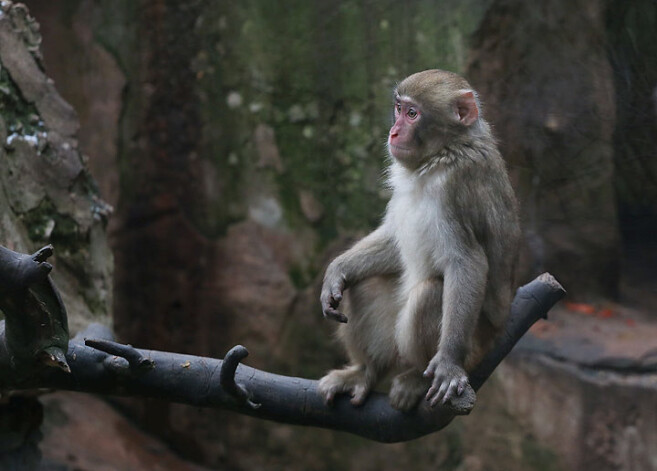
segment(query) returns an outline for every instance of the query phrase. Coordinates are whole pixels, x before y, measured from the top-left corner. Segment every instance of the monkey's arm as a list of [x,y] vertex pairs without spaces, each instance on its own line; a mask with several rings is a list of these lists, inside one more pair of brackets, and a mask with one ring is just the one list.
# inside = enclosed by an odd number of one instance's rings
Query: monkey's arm
[[465,359],[475,332],[478,317],[482,307],[488,273],[488,263],[482,247],[478,246],[472,248],[469,254],[454,257],[449,263],[444,274],[444,281],[442,311],[442,320],[438,352],[432,359],[424,373],[425,377],[432,378],[432,384],[426,396],[432,407],[440,401],[446,402],[450,398],[461,394],[469,382],[464,366]]
[[344,290],[355,283],[372,276],[398,273],[401,269],[400,257],[396,245],[389,232],[384,224],[354,245],[353,247],[334,259],[327,268],[324,278],[320,299],[324,317],[343,323],[347,323],[347,317],[337,309],[342,299]]

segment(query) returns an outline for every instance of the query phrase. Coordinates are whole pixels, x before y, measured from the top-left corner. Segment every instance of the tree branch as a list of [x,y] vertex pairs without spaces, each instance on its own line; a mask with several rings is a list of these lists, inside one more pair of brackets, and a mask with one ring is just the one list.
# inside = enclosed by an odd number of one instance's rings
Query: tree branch
[[[442,406],[431,409],[424,402],[412,413],[402,413],[390,407],[386,394],[372,393],[363,406],[353,407],[346,397],[337,397],[333,406],[327,406],[317,392],[317,381],[276,375],[239,364],[248,353],[244,347],[238,346],[232,349],[223,360],[166,352],[137,349],[114,342],[110,330],[94,324],[70,341],[66,358],[70,371],[64,368],[49,368],[23,352],[19,356],[11,349],[20,348],[11,339],[12,332],[5,330],[4,321],[0,326],[0,389],[4,391],[40,388],[64,389],[110,395],[120,395],[156,398],[198,406],[230,409],[247,415],[280,422],[321,427],[345,431],[383,442],[396,442],[410,440],[442,429],[455,417],[455,410]],[[548,311],[566,293],[551,275],[545,274],[518,290],[504,333],[469,379],[475,391],[481,386],[528,328]],[[16,306],[22,296],[38,297],[39,293],[22,285],[20,290],[0,293],[0,305]],[[10,317],[16,323],[17,308],[5,312],[9,326]],[[30,319],[21,319],[22,326],[33,326]],[[0,281],[6,275],[0,262]],[[39,332],[40,345],[44,344],[43,334]]]

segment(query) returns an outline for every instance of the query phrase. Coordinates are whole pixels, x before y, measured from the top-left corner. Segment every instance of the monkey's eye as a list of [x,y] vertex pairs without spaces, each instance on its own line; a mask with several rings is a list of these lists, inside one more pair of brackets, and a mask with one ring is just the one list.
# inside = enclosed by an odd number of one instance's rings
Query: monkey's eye
[[395,106],[395,110],[397,113],[401,113],[401,105],[400,103],[396,103]]
[[414,108],[410,108],[407,114],[410,119],[414,119],[417,118],[418,114],[418,113]]

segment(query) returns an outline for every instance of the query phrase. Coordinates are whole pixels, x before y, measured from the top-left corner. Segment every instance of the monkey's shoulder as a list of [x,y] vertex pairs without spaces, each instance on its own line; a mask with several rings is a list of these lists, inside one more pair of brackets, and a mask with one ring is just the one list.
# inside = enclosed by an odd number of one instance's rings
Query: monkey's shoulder
[[456,166],[451,170],[441,186],[441,195],[446,198],[453,199],[448,206],[461,209],[475,205],[479,207],[498,203],[500,199],[515,200],[514,193],[506,169],[502,160],[498,158]]

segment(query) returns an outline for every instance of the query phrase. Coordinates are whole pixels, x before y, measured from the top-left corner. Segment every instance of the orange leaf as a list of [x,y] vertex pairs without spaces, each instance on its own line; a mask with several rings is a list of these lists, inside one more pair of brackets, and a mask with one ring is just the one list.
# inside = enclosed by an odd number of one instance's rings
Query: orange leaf
[[612,309],[607,308],[605,309],[601,309],[597,314],[599,317],[604,318],[610,318],[614,316],[614,313]]
[[567,309],[573,312],[576,312],[584,314],[591,315],[595,313],[597,309],[593,305],[584,303],[564,302]]

